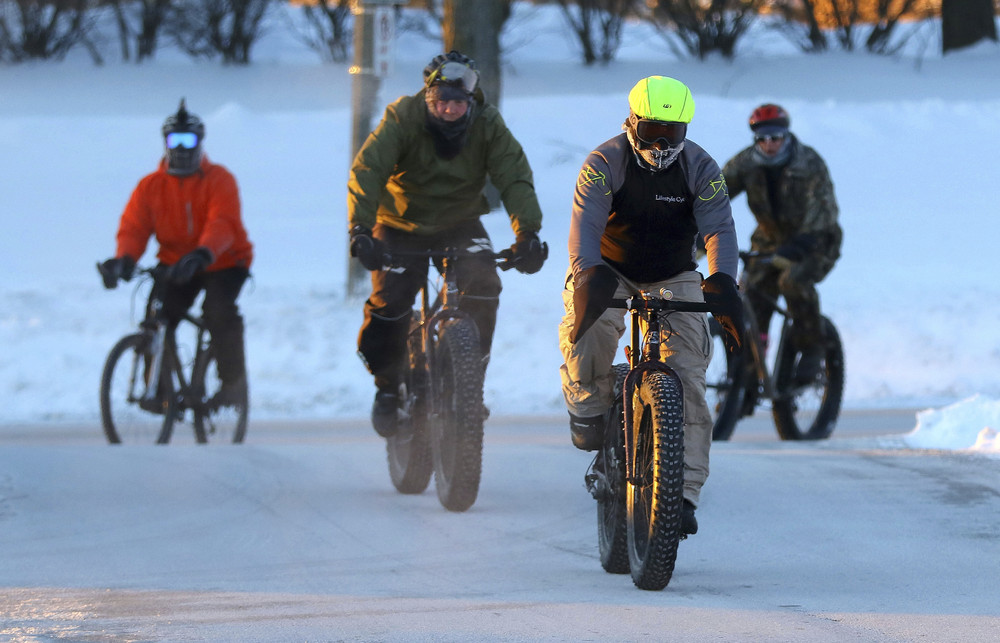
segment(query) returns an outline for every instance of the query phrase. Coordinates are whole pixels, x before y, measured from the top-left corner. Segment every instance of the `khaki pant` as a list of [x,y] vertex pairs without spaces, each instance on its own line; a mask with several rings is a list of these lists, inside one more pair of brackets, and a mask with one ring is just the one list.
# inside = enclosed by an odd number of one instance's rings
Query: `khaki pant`
[[[712,421],[705,397],[705,375],[712,349],[706,313],[673,312],[665,315],[662,322],[661,358],[680,376],[683,387],[685,436],[684,497],[697,506],[701,488],[709,474],[709,451],[712,439]],[[568,340],[575,319],[572,275],[568,273],[563,293],[565,313],[559,328],[560,347],[565,361],[561,368],[562,389],[569,412],[579,417],[591,417],[604,413],[613,403],[613,365],[619,341],[626,331],[625,309],[609,308],[574,345]],[[662,288],[672,290],[675,300],[704,301],[701,289],[702,276],[698,272],[688,271],[667,280],[650,284],[627,285],[621,277],[615,298],[626,298],[640,287],[656,293]],[[617,362],[627,362],[623,355]]]

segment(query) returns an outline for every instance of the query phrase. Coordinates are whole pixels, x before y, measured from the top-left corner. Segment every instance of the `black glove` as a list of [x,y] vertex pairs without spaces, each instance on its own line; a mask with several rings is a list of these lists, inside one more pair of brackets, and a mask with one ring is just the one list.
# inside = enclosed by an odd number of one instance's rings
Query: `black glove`
[[725,331],[723,338],[727,351],[732,354],[736,354],[741,350],[744,325],[743,306],[735,280],[728,274],[718,272],[705,279],[702,283],[702,288],[705,300],[712,309],[712,314]]
[[169,281],[175,284],[185,284],[191,281],[193,277],[206,269],[214,261],[214,257],[209,249],[205,247],[199,247],[194,250],[184,255],[169,269],[168,276]]
[[618,276],[607,266],[602,264],[582,271],[574,278],[574,293],[573,298],[575,321],[569,337],[570,342],[575,344],[582,335],[587,331],[608,308],[613,298],[618,285]]
[[521,231],[516,235],[516,242],[511,246],[512,266],[523,274],[534,274],[541,269],[548,255],[548,244],[540,241],[537,233]]
[[355,225],[350,232],[350,255],[357,258],[365,269],[372,271],[381,269],[384,264],[385,246],[382,241],[373,237],[371,230],[360,225]]
[[126,254],[119,258],[111,258],[96,266],[103,279],[104,285],[106,289],[112,289],[116,288],[119,278],[128,281],[132,278],[136,265],[136,261]]
[[816,242],[814,235],[807,233],[803,233],[793,237],[783,244],[776,250],[775,254],[793,262],[800,262],[814,249]]

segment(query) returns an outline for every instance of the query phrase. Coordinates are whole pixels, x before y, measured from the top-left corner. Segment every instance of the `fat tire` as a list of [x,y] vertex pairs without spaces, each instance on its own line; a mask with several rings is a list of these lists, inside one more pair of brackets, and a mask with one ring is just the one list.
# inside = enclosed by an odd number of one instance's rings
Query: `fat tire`
[[478,494],[482,468],[483,428],[485,417],[483,402],[483,368],[478,329],[471,318],[457,317],[444,322],[440,327],[431,364],[432,389],[435,397],[435,413],[429,418],[434,468],[435,486],[440,503],[449,511],[462,512],[473,506]]
[[731,438],[741,414],[746,393],[746,355],[750,349],[745,345],[742,351],[736,354],[728,353],[723,340],[724,331],[719,323],[713,318],[709,318],[710,335],[712,342],[712,357],[706,375],[706,400],[713,419],[713,441],[725,441]]
[[402,408],[399,430],[386,440],[387,459],[391,481],[398,492],[405,494],[421,494],[427,489],[433,472],[433,464],[427,420],[427,388],[425,358],[423,354],[421,329],[415,312],[408,339],[408,367],[405,373],[400,397]]
[[626,503],[628,512],[627,529],[630,569],[634,585],[643,590],[661,590],[669,583],[674,569],[679,543],[682,537],[681,522],[683,499],[684,451],[683,398],[680,379],[663,372],[653,371],[644,374],[633,395],[631,410],[634,422],[635,468],[632,479],[627,483]]
[[[782,354],[776,367],[776,384],[777,396],[773,403],[772,413],[778,434],[782,440],[817,440],[829,438],[835,428],[843,397],[845,370],[843,347],[838,331],[830,319],[823,317],[824,341],[825,353],[823,370],[815,383],[806,386],[796,385],[792,380],[798,353],[789,349]],[[790,327],[786,326],[784,332],[789,332]]]
[[605,430],[600,454],[608,487],[606,495],[597,499],[597,517],[598,541],[601,565],[606,572],[614,574],[624,574],[630,571],[627,541],[627,514],[626,507],[623,417],[623,396],[624,380],[630,368],[625,364],[617,364],[613,366],[615,382],[614,387],[615,398],[608,424]]
[[[151,357],[149,350],[149,337],[141,333],[135,333],[124,337],[116,343],[109,353],[103,369],[100,390],[100,405],[103,430],[109,443],[114,444],[165,444],[169,442],[174,422],[176,401],[172,390],[162,417],[139,408],[138,399],[145,387],[142,383],[144,366]],[[165,379],[172,384],[172,378]]]
[[214,349],[210,346],[207,350],[201,352],[196,359],[190,383],[190,394],[193,399],[190,405],[194,410],[194,418],[193,425],[196,441],[201,444],[212,442],[239,444],[243,442],[247,433],[249,401],[248,387],[245,382],[241,394],[241,402],[234,407],[224,407],[218,410],[211,410],[207,404],[218,391],[221,386]]

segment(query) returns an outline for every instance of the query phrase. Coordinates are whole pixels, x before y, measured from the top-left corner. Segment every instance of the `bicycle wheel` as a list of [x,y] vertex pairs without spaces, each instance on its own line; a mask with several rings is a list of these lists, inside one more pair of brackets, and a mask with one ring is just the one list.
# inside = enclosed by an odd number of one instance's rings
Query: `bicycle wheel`
[[725,332],[715,318],[709,318],[709,325],[712,342],[712,357],[706,372],[706,399],[713,418],[713,440],[723,441],[731,438],[742,411],[746,391],[745,384],[745,356],[750,347],[744,346],[744,352],[735,355],[727,352],[723,338]]
[[683,500],[683,467],[684,459],[683,398],[679,379],[662,372],[648,372],[643,377],[631,401],[635,430],[633,445],[635,461],[634,479],[627,482],[626,504],[628,513],[627,536],[630,568],[634,584],[641,589],[660,590],[668,584],[672,576],[681,535],[681,515]]
[[[842,401],[845,369],[843,348],[839,334],[831,320],[823,316],[825,355],[818,377],[807,383],[794,382],[794,371],[800,354],[793,350],[783,351],[776,366],[775,385],[777,393],[772,412],[778,434],[782,440],[815,440],[828,438],[834,430]],[[783,333],[792,332],[792,326],[785,324]]]
[[439,500],[447,510],[459,512],[467,510],[476,501],[481,477],[484,415],[483,396],[483,368],[478,329],[472,319],[460,317],[447,320],[440,329],[431,366],[432,386],[435,412],[429,419],[436,489]]
[[415,314],[408,339],[409,367],[406,371],[400,397],[401,406],[398,432],[385,440],[390,477],[395,488],[402,494],[420,494],[428,487],[433,470],[433,463],[427,425],[427,412],[426,405],[427,389],[425,361],[421,345],[421,332]]
[[138,333],[126,336],[117,342],[108,355],[103,371],[100,390],[100,404],[103,429],[110,444],[166,444],[170,440],[175,414],[175,400],[169,385],[171,378],[164,378],[165,398],[147,411],[139,406],[146,389],[145,379],[147,366],[151,361],[149,339],[145,334]]
[[622,423],[623,419],[623,395],[624,381],[629,369],[627,364],[618,364],[614,367],[615,383],[615,399],[610,418],[604,434],[604,443],[597,455],[594,468],[598,478],[596,487],[598,540],[601,564],[606,572],[616,574],[628,573],[630,569],[627,545],[627,516],[626,507],[624,447]]
[[244,441],[247,429],[249,400],[248,387],[244,381],[237,403],[223,406],[214,406],[211,401],[221,388],[222,382],[219,376],[214,351],[211,346],[206,350],[200,351],[197,355],[191,377],[189,406],[195,411],[193,425],[196,442],[201,443],[215,442],[239,444]]

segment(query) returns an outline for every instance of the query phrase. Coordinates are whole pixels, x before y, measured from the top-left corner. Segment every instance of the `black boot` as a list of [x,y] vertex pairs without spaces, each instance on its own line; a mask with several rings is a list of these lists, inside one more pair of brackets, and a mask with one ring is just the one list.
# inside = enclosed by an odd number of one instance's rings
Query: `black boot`
[[695,515],[695,505],[688,500],[684,499],[682,508],[681,519],[681,531],[686,536],[696,534],[698,530],[698,524]]
[[569,412],[570,420],[571,437],[573,445],[580,450],[591,451],[597,450],[602,446],[605,422],[605,415],[601,415],[589,417],[579,417]]
[[399,386],[397,380],[390,377],[376,376],[375,381],[377,389],[371,412],[371,420],[374,429],[379,436],[386,438],[395,434],[398,428]]

